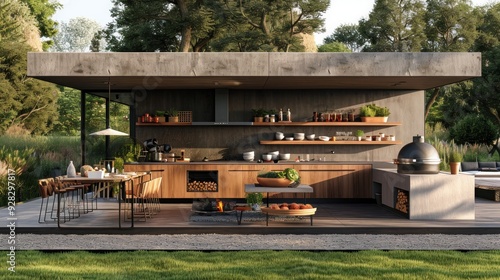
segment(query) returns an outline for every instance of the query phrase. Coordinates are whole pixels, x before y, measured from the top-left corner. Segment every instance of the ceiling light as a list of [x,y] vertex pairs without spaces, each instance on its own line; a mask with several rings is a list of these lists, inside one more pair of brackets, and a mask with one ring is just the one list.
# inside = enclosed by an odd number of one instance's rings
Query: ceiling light
[[[116,136],[128,136],[128,134],[126,133],[115,130],[110,127],[107,128],[90,134],[89,135]],[[108,100],[111,101],[110,96],[111,90],[111,86],[110,79],[109,77],[108,84]]]

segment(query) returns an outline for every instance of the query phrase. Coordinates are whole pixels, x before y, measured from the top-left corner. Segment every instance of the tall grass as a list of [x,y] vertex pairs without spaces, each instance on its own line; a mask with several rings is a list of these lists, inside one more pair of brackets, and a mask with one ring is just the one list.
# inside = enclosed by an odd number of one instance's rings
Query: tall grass
[[[0,139],[0,206],[4,206],[6,202],[5,198],[7,185],[4,181],[6,180],[6,173],[8,169],[16,169],[16,185],[17,189],[16,196],[16,201],[22,201],[31,199],[39,195],[37,183],[39,179],[66,173],[66,169],[71,159],[77,168],[81,165],[81,143],[79,137],[45,136],[18,136],[2,135]],[[103,151],[104,143],[104,139],[94,139],[89,145],[90,156],[88,162],[97,162],[105,157]],[[96,153],[91,152],[95,150],[100,151]]]
[[463,161],[500,161],[500,155],[497,153],[490,155],[491,146],[480,144],[475,144],[459,145],[455,144],[453,140],[448,140],[448,132],[440,125],[438,124],[433,127],[426,125],[426,142],[434,146],[438,152],[441,159],[440,169],[443,170],[449,171],[449,153],[453,150],[458,151],[463,157]]

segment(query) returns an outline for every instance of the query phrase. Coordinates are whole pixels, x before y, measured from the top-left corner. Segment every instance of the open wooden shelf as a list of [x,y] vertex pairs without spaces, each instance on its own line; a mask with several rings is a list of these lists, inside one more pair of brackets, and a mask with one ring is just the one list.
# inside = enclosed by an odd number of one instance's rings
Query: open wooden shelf
[[264,140],[260,141],[260,145],[393,145],[402,144],[402,141],[332,141],[310,140],[294,140],[290,141],[284,140]]
[[136,126],[189,126],[193,124],[190,122],[160,122],[156,123],[150,122],[152,123],[146,123],[136,122]]
[[367,126],[379,126],[377,127],[386,126],[398,126],[402,124],[399,122],[254,122],[252,126],[337,126],[344,127]]
[[[399,126],[402,124],[399,122],[253,122],[251,126],[295,126],[328,127],[384,127]],[[191,126],[193,122],[168,122],[148,123],[136,122],[136,126]],[[214,126],[216,125],[214,122]]]

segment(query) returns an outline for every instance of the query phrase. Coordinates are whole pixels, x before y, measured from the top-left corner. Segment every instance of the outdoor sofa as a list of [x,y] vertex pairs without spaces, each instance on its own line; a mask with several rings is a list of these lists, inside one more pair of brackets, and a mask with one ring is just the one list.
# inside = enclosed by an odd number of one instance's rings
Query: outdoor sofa
[[483,198],[500,202],[500,162],[462,162],[460,174],[469,174],[475,176],[475,196]]

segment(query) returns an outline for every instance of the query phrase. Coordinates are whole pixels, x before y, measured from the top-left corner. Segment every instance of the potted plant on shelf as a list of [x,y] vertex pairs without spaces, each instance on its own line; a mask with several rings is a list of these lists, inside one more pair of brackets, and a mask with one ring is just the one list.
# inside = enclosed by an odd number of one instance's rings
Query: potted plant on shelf
[[258,108],[260,109],[252,109],[254,117],[254,122],[263,122],[263,119],[266,113],[266,111],[262,108]]
[[374,104],[369,104],[362,106],[360,109],[360,116],[362,121],[365,122],[387,122],[388,117],[390,114],[390,110],[386,107],[381,107]]
[[263,202],[263,197],[262,193],[248,193],[246,196],[246,201],[249,206],[251,206],[252,210],[255,211],[259,211],[261,206]]
[[461,161],[463,160],[463,156],[456,148],[452,148],[448,156],[449,166],[450,164],[450,173],[453,174],[458,174]]
[[358,130],[357,129],[356,134],[358,141],[361,141],[364,134],[364,131],[360,130]]
[[156,115],[159,119],[159,122],[166,122],[165,111],[159,110],[156,111]]
[[168,113],[167,111],[169,118],[168,116],[168,121],[171,122],[178,122],[178,116],[179,112],[175,109],[172,108],[168,110]]

